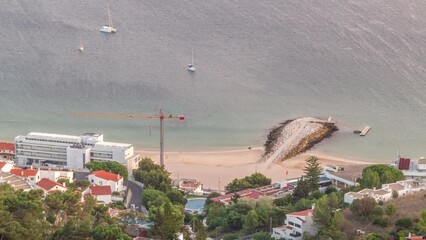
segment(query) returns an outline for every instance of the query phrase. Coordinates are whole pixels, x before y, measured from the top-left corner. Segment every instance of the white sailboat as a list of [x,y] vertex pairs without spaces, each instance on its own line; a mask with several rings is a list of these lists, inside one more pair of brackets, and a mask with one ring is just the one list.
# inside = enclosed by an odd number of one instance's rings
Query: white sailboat
[[190,65],[189,63],[187,69],[191,72],[195,72],[194,58],[193,55],[193,48],[191,48],[192,60]]
[[108,33],[116,33],[117,30],[114,28],[113,27],[112,20],[109,7],[108,8],[108,24],[105,24],[100,30],[101,32]]
[[82,52],[84,51],[84,48],[81,37],[80,38],[80,45],[78,49],[81,53]]

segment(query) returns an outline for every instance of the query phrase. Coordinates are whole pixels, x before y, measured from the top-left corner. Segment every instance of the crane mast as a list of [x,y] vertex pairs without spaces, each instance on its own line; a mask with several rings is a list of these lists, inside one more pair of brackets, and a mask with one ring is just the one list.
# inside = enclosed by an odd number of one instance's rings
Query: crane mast
[[164,119],[174,119],[183,120],[185,119],[184,115],[180,115],[174,116],[170,114],[169,116],[163,114],[162,109],[160,109],[158,115],[153,115],[131,114],[114,114],[92,113],[72,113],[71,116],[82,117],[96,117],[117,118],[150,118],[150,119],[154,118],[158,118],[160,121],[160,164],[163,168],[165,166],[164,161]]

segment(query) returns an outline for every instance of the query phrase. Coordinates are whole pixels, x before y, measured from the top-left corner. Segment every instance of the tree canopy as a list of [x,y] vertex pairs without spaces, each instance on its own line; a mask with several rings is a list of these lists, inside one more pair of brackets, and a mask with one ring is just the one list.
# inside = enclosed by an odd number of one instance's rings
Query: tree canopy
[[229,193],[237,192],[243,190],[251,188],[255,188],[271,184],[271,179],[266,177],[266,176],[261,173],[254,173],[249,176],[247,176],[241,179],[235,179],[225,187],[226,192]]
[[92,172],[93,171],[104,170],[112,173],[119,174],[125,178],[126,180],[128,176],[127,166],[126,168],[126,166],[115,161],[109,161],[101,162],[97,161],[94,161],[90,162],[85,165],[87,169],[88,169]]
[[172,182],[170,177],[170,173],[166,171],[164,167],[154,163],[150,158],[143,158],[139,163],[138,169],[133,171],[133,175],[136,181],[142,182],[146,188],[150,188],[158,190],[165,192],[169,192],[171,190]]
[[369,166],[363,169],[363,176],[361,180],[361,187],[366,188],[364,187],[368,187],[372,188],[373,187],[380,188],[382,184],[389,183],[391,183],[405,179],[405,177],[401,171],[400,170],[387,165],[382,164],[379,164],[375,165]]

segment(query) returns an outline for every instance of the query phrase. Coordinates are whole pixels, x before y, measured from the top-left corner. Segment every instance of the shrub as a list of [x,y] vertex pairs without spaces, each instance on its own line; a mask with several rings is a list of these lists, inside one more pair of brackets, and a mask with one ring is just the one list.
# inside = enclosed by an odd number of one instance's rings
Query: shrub
[[382,216],[384,212],[382,207],[378,206],[377,205],[374,209],[374,213],[373,211],[374,216],[380,217]]
[[383,217],[378,217],[374,219],[373,224],[378,225],[382,227],[387,227],[390,223],[390,219],[387,217],[381,218]]
[[403,229],[409,229],[413,224],[411,219],[409,218],[402,218],[398,219],[395,223],[396,227]]
[[396,199],[397,197],[398,199],[399,195],[397,191],[393,190],[392,193],[392,198]]
[[390,203],[385,209],[385,211],[388,216],[392,216],[396,213],[397,209],[395,205],[392,203]]
[[381,206],[385,205],[383,204],[385,203],[381,200],[377,203]]
[[368,240],[385,240],[387,239],[379,234],[375,233],[371,233],[367,235],[365,239]]
[[231,233],[223,235],[223,238],[221,239],[226,240],[234,240],[239,238],[239,235],[235,233]]

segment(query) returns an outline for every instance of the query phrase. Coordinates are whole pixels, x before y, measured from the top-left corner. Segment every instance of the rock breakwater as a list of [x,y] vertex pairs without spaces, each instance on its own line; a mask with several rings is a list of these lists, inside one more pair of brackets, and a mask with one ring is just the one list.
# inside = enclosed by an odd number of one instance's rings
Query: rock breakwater
[[333,132],[338,130],[334,122],[309,117],[300,118],[286,121],[275,128],[269,133],[265,145],[265,152],[263,155],[261,160],[268,163],[279,162],[297,155],[311,148],[325,138],[329,137]]

